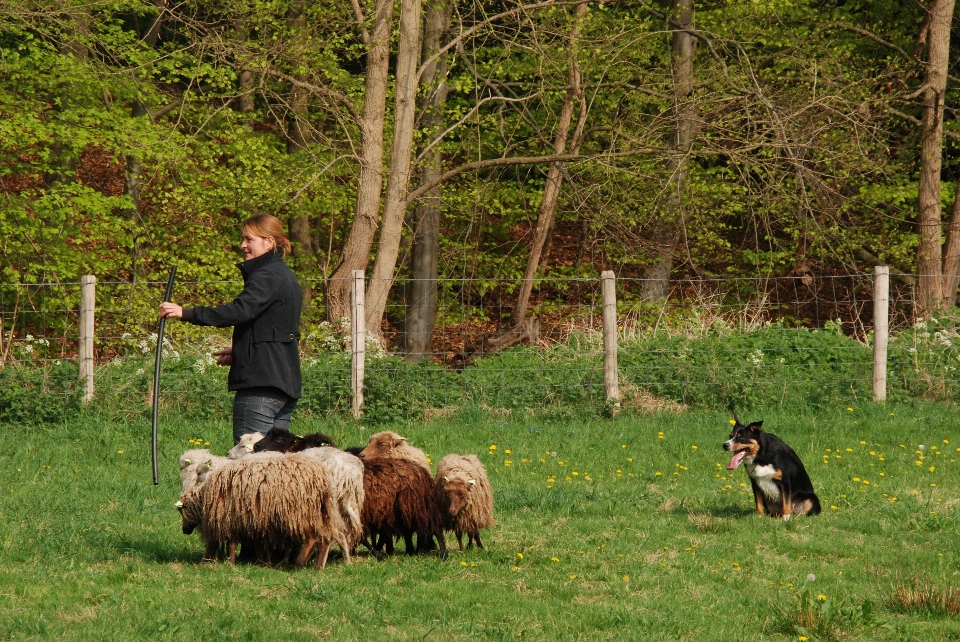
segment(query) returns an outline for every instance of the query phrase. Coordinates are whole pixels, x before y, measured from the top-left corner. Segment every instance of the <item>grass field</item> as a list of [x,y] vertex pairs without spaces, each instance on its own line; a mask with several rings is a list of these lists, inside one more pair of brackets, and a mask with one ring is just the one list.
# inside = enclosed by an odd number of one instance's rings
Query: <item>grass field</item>
[[[960,497],[960,417],[954,408],[932,405],[854,406],[816,415],[780,410],[747,416],[792,445],[806,464],[825,509],[823,515],[784,522],[756,516],[745,472],[724,470],[729,457],[719,448],[730,432],[727,412],[702,412],[567,423],[469,410],[425,424],[391,425],[438,461],[446,452],[477,453],[487,467],[495,493],[498,524],[483,535],[487,549],[458,552],[454,538],[449,561],[400,555],[379,563],[362,552],[349,567],[335,554],[325,571],[200,564],[202,546],[197,536],[182,536],[174,503],[180,490],[176,458],[195,438],[210,442],[213,452],[226,452],[230,431],[226,422],[183,425],[166,416],[161,423],[161,484],[151,485],[148,422],[105,426],[89,420],[53,427],[3,426],[4,446],[0,454],[0,639],[130,640],[135,639],[364,640],[368,639],[755,640],[852,639],[917,640],[960,639],[960,540],[956,514]],[[298,423],[295,432],[323,429],[344,445],[361,445],[374,430],[347,423]]]

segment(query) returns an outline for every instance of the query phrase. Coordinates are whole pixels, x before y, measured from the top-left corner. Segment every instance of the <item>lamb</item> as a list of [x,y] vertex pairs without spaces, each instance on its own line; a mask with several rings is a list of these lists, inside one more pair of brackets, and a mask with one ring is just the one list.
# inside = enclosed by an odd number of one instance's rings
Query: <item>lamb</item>
[[288,431],[275,428],[271,428],[262,439],[254,443],[254,452],[275,451],[288,453],[300,452],[309,448],[321,447],[327,445],[335,447],[332,438],[320,432],[310,434],[300,437]]
[[230,449],[227,456],[230,459],[240,459],[254,452],[254,445],[264,438],[264,434],[259,432],[252,432],[243,435],[237,445]]
[[438,464],[435,485],[437,501],[440,508],[445,530],[454,530],[460,550],[463,550],[462,535],[467,532],[469,549],[475,539],[478,548],[483,548],[479,531],[494,525],[492,490],[484,467],[475,455],[466,455],[448,454]]
[[335,448],[324,447],[305,449],[301,454],[318,459],[329,472],[331,484],[331,493],[339,508],[342,528],[333,535],[340,546],[346,562],[350,561],[351,552],[360,540],[363,533],[361,513],[365,498],[363,481],[364,471],[363,463],[357,457]]
[[414,554],[412,535],[417,534],[417,552],[431,550],[435,536],[439,546],[441,559],[447,560],[447,552],[431,478],[420,465],[404,459],[377,457],[363,459],[364,472],[363,479],[365,497],[361,513],[364,535],[363,542],[378,559],[383,559],[381,549],[385,544],[387,554],[394,553],[393,536],[403,536],[408,554]]
[[331,536],[340,526],[339,508],[334,500],[328,470],[315,458],[299,454],[275,457],[252,457],[232,462],[211,473],[203,485],[200,530],[206,544],[205,559],[213,558],[224,544],[230,563],[236,563],[236,545],[241,541],[254,542],[268,550],[285,550],[292,546],[300,546],[294,565],[301,569],[318,543],[317,569],[325,566]]
[[384,431],[373,435],[368,444],[360,454],[360,458],[385,458],[404,459],[422,466],[432,478],[432,472],[427,457],[424,452],[410,445],[405,438],[392,431]]

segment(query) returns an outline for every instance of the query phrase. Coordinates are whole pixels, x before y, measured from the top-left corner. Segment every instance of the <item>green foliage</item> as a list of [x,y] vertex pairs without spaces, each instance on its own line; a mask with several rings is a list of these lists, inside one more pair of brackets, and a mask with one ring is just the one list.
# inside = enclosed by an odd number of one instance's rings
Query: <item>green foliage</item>
[[80,409],[81,390],[76,363],[51,360],[40,364],[12,364],[0,369],[0,425],[32,425],[48,423],[62,423],[71,417],[75,417]]

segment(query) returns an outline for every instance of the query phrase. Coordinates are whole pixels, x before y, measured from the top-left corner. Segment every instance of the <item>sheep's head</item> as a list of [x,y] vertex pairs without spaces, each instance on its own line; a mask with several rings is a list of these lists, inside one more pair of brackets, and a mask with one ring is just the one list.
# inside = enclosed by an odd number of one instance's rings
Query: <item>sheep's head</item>
[[255,452],[271,451],[286,452],[290,452],[301,438],[285,430],[274,427],[270,429],[262,439],[255,442],[253,450]]
[[390,431],[384,431],[376,434],[372,436],[368,444],[360,453],[360,457],[389,457],[391,452],[395,449],[404,446],[407,442],[406,438]]
[[240,459],[254,452],[255,444],[264,438],[264,434],[257,432],[249,433],[242,436],[238,444],[231,448],[227,455],[229,459]]
[[175,505],[180,513],[182,521],[182,530],[183,534],[188,535],[192,533],[200,523],[201,519],[200,510],[199,495],[196,489],[192,491],[182,494]]
[[467,478],[459,475],[451,477],[444,476],[442,486],[446,499],[447,509],[450,516],[455,517],[463,508],[467,502],[476,485],[476,480]]

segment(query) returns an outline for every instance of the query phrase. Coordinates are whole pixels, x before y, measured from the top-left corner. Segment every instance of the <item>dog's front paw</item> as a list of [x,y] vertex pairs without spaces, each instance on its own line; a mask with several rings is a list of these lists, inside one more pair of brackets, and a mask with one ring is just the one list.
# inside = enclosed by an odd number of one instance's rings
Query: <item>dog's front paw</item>
[[785,515],[784,514],[783,519],[784,521],[788,521],[791,519],[791,515],[789,514]]

